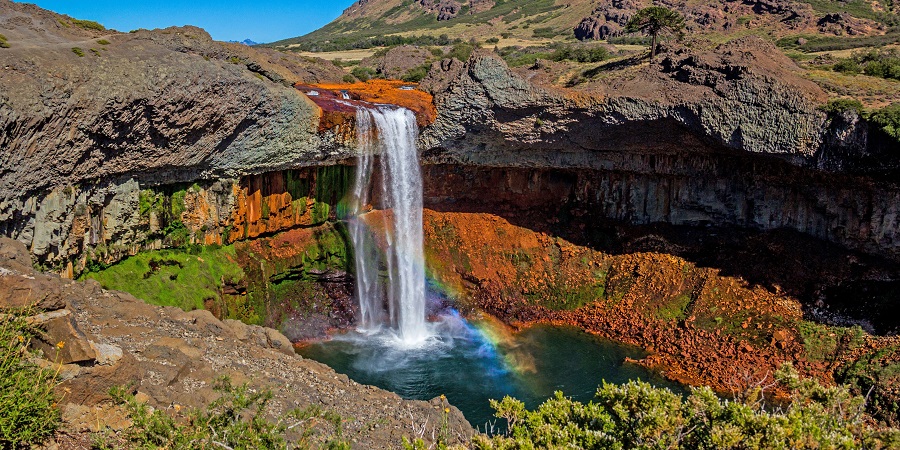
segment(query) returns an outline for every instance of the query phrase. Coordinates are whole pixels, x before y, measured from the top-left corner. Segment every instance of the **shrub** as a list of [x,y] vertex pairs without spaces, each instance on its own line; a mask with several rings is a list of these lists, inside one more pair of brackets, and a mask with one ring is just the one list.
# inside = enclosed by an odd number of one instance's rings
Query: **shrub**
[[105,31],[105,27],[97,22],[88,20],[70,19],[70,22],[74,25],[84,29],[99,31]]
[[834,70],[843,73],[847,73],[855,75],[861,73],[871,76],[883,78],[900,80],[900,53],[896,49],[878,50],[873,49],[865,52],[858,52],[850,57],[839,60],[833,67]]
[[80,57],[84,57],[85,55],[84,50],[78,47],[73,47],[71,50],[73,53]]
[[839,60],[833,67],[833,70],[842,73],[854,75],[862,73],[862,68],[859,63],[854,60],[849,58]]
[[29,354],[27,347],[30,340],[35,334],[35,330],[27,324],[24,317],[28,314],[24,311],[12,312],[6,311],[7,315],[0,315],[0,448],[16,448],[23,445],[37,444],[54,433],[60,422],[60,416],[56,406],[53,388],[56,383],[56,372],[48,369],[42,369],[28,361]]
[[476,436],[473,447],[480,449],[550,448],[640,448],[699,449],[728,448],[751,449],[786,448],[892,448],[900,443],[900,432],[894,429],[879,429],[871,425],[864,413],[865,398],[851,395],[846,387],[823,387],[815,380],[802,380],[791,366],[784,366],[775,376],[791,393],[791,403],[783,408],[767,408],[760,387],[749,391],[740,399],[722,400],[708,387],[694,388],[686,399],[666,389],[655,388],[647,383],[635,381],[623,385],[603,384],[598,390],[594,401],[584,404],[564,397],[560,392],[533,411],[528,411],[520,401],[507,397],[500,401],[490,401],[498,417],[506,420],[509,426],[507,435],[494,437]]
[[851,110],[855,111],[858,113],[862,113],[863,109],[863,105],[859,100],[850,98],[838,98],[829,100],[827,104],[820,107],[819,109],[827,113],[838,114]]
[[8,41],[5,35],[1,34],[0,35],[0,48],[10,48],[10,46],[7,41]]
[[103,45],[107,45],[111,44],[111,42],[105,39],[101,39],[95,42],[99,43],[97,44]]
[[610,54],[606,48],[597,46],[592,47],[578,46],[564,46],[558,48],[550,55],[550,59],[557,61],[569,60],[584,63],[600,62],[610,58]]
[[499,38],[495,37],[487,38],[485,42],[489,44],[495,44],[499,43]]
[[359,66],[354,68],[350,73],[360,81],[364,82],[368,81],[376,76],[376,71],[372,68]]
[[430,69],[430,64],[426,64],[410,69],[402,78],[402,80],[407,82],[418,83],[427,76]]
[[469,42],[461,42],[454,45],[448,53],[447,57],[451,58],[455,58],[459,60],[464,62],[468,60],[471,56],[475,49],[475,45]]
[[[332,424],[335,430],[327,446],[334,449],[349,449],[349,443],[343,440],[341,428],[342,418],[336,414],[325,412],[315,406],[287,413],[281,421],[274,423],[265,418],[268,403],[273,397],[271,391],[254,392],[247,384],[234,387],[226,376],[216,381],[214,388],[222,396],[203,409],[193,409],[176,418],[160,410],[151,411],[147,405],[139,402],[123,388],[113,388],[110,393],[115,401],[125,407],[133,425],[123,432],[123,437],[132,447],[150,449],[187,449],[219,448],[246,449],[307,448],[314,433],[313,426],[317,419],[323,419]],[[284,435],[289,428],[299,436],[299,441],[290,446],[285,442]],[[97,447],[107,447],[100,443]]]
[[876,125],[888,135],[897,140],[900,141],[900,102],[896,102],[892,104],[869,114],[867,118],[870,122]]
[[538,38],[552,38],[560,34],[557,30],[551,27],[539,27],[541,28],[536,28],[532,31],[533,37]]
[[353,83],[357,80],[356,79],[353,75],[349,74],[345,74],[342,80],[345,83]]

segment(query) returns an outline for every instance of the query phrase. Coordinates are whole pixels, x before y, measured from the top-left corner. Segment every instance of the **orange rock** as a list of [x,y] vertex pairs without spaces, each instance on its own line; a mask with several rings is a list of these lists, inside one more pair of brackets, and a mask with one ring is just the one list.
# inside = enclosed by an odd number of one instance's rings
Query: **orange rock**
[[407,108],[415,113],[418,125],[423,128],[436,120],[437,113],[431,94],[416,89],[408,90],[399,89],[405,86],[415,87],[415,83],[408,83],[397,80],[370,80],[370,81],[351,84],[336,84],[296,85],[299,90],[307,92],[315,90],[320,95],[310,96],[311,100],[321,108],[323,112],[320,124],[320,129],[326,129],[339,128],[355,122],[355,108],[346,104],[342,95],[345,91],[352,101],[397,105]]

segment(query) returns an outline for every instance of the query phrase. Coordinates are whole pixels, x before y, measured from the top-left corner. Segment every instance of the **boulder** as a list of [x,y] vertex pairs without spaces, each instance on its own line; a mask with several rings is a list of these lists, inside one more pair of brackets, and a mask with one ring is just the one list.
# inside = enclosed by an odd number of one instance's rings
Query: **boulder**
[[41,350],[46,358],[56,363],[65,364],[93,361],[96,357],[96,353],[84,333],[78,328],[71,311],[64,309],[40,314],[28,318],[28,322],[43,330],[36,338],[32,340],[31,347],[36,350]]
[[264,331],[267,338],[267,346],[280,352],[293,357],[295,353],[292,343],[283,334],[276,330],[269,328],[265,328]]
[[33,272],[32,260],[30,253],[27,248],[22,242],[6,237],[0,237],[0,267],[24,274],[29,274]]
[[51,276],[37,274],[33,276],[0,270],[0,292],[5,293],[0,298],[0,309],[13,308],[34,308],[39,310],[52,311],[66,308],[66,301],[62,286]]
[[110,400],[109,392],[111,388],[117,387],[137,385],[141,379],[138,362],[129,354],[125,353],[119,361],[112,365],[98,365],[88,368],[84,368],[78,376],[63,382],[58,386],[57,391],[63,402],[86,406],[94,406]]
[[90,342],[91,346],[95,353],[96,364],[100,365],[111,366],[115,365],[120,360],[123,358],[123,350],[119,347],[114,345]]

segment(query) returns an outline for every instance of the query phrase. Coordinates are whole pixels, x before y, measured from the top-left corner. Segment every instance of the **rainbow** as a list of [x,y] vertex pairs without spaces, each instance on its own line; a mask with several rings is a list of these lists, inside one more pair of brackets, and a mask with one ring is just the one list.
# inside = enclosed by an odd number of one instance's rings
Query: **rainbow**
[[[452,308],[443,313],[454,317],[465,326],[471,337],[481,344],[481,350],[489,360],[497,361],[499,366],[492,369],[498,373],[511,373],[516,377],[518,382],[525,384],[536,377],[527,375],[536,373],[535,358],[517,339],[513,330],[498,319],[486,313],[481,312],[475,317],[465,318]],[[463,298],[466,294],[458,278],[441,276],[447,272],[442,261],[426,249],[425,260],[420,262],[424,267],[427,289],[432,300],[438,302],[442,299],[456,300]],[[374,236],[381,236],[383,229],[391,226],[390,210],[370,210],[369,213],[361,214],[358,219],[374,232]],[[386,242],[377,242],[378,247],[383,251]]]

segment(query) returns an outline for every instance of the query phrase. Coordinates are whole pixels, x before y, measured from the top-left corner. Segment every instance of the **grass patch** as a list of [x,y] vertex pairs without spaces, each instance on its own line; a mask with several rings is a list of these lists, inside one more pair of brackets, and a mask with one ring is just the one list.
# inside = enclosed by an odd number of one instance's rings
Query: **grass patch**
[[[807,52],[818,52],[854,49],[868,47],[880,47],[897,43],[900,38],[900,29],[894,28],[885,35],[851,38],[844,36],[802,35],[795,35],[783,37],[776,42],[776,45],[785,49],[792,49]],[[805,43],[799,44],[799,38],[805,39]]]
[[881,13],[873,10],[870,2],[865,0],[803,0],[807,3],[817,12],[823,14],[830,14],[835,13],[844,14],[848,14],[858,18],[870,19],[884,23],[889,23],[891,20],[890,14]]
[[816,361],[833,362],[839,359],[840,355],[853,350],[863,344],[865,332],[859,327],[846,328],[832,327],[808,321],[803,321],[798,324],[797,329],[799,331],[807,358]]
[[72,49],[71,47],[71,51],[79,57],[84,57],[85,55],[84,50],[78,47],[73,47]]
[[82,278],[96,280],[106,289],[125,291],[151,304],[163,306],[175,306],[185,310],[202,309],[206,299],[218,299],[225,282],[236,282],[244,278],[244,272],[235,260],[235,251],[232,245],[223,247],[213,246],[199,248],[195,247],[192,251],[180,250],[165,250],[146,252],[129,258],[105,269],[85,274]]
[[8,40],[6,36],[2,34],[0,34],[0,48],[10,48],[10,45],[8,44]]
[[27,345],[38,332],[26,322],[25,316],[30,315],[30,311],[4,311],[0,318],[0,448],[18,448],[40,443],[55,432],[60,423],[60,415],[56,407],[56,401],[53,389],[56,384],[57,373],[52,370],[38,367],[29,361],[30,353]]
[[673,321],[682,320],[687,317],[687,308],[691,302],[691,295],[684,294],[675,297],[662,305],[657,310],[656,315],[659,319],[667,321]]
[[101,39],[95,42],[99,43],[97,44],[104,45],[110,45],[111,43],[111,42],[105,39]]

